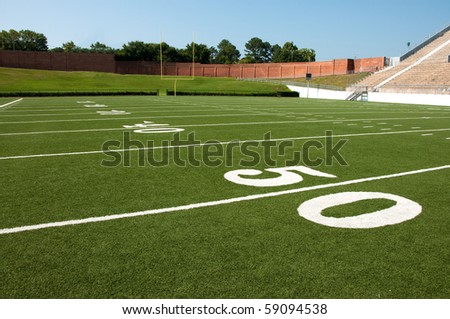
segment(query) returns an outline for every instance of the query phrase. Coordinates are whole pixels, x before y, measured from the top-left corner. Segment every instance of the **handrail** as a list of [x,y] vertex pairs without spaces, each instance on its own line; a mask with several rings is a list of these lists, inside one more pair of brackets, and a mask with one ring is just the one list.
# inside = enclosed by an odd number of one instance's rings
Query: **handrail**
[[402,61],[414,54],[424,47],[443,35],[447,32],[450,31],[450,23],[449,25],[431,37],[421,43],[412,49],[410,50],[400,57],[400,61]]
[[405,93],[428,94],[437,94],[441,95],[443,94],[447,95],[450,94],[450,85],[441,85],[419,84],[389,84],[377,89],[375,87],[365,86],[362,85],[353,87],[353,91],[365,91],[372,92],[395,93]]

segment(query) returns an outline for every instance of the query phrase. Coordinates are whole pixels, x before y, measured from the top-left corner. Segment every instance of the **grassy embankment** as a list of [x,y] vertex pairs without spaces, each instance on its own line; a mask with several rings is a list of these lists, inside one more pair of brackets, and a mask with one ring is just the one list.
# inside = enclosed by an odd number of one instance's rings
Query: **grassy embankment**
[[[155,94],[158,90],[162,92],[174,90],[174,79],[162,79],[158,76],[138,75],[122,75],[109,73],[89,72],[72,72],[37,70],[4,68],[0,68],[0,94],[14,93],[19,94],[34,94],[51,93],[56,94],[94,93],[113,94],[118,93],[122,94],[126,92],[133,93],[151,93]],[[177,80],[176,87],[177,93],[215,93],[227,95],[268,95],[280,92],[289,92],[286,86],[267,83],[257,83],[241,81],[231,78],[217,78],[197,77],[193,80],[181,77]]]

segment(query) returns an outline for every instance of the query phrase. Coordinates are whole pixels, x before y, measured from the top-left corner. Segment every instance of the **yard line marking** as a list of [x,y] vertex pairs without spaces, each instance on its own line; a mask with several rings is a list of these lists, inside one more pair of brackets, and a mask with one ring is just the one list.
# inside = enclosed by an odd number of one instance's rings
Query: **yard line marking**
[[72,133],[95,132],[108,131],[113,131],[122,130],[126,131],[128,129],[123,128],[115,128],[95,129],[91,129],[71,130],[51,131],[45,131],[25,132],[17,132],[5,133],[1,133],[0,136],[12,136],[29,135],[50,134]]
[[363,128],[373,128],[375,126],[363,126]]
[[[66,113],[54,114],[56,113],[40,114],[11,114],[11,112],[7,114],[2,114],[1,113],[0,118],[5,117],[34,117],[57,116],[61,116],[82,115],[92,115],[95,113],[89,112],[82,112]],[[149,113],[174,113],[176,112],[181,113],[185,111],[190,113],[191,112],[205,112],[204,108],[203,110],[180,110],[172,111],[174,110],[164,111],[133,111],[134,114]],[[224,112],[228,110],[226,109],[221,109],[223,110],[217,109],[218,110],[214,109],[215,110],[209,110],[207,111],[216,112]],[[126,108],[128,112],[129,108],[125,107],[116,107],[119,108]],[[233,110],[236,111],[238,110]]]
[[[202,127],[217,126],[250,125],[278,124],[296,123],[300,124],[305,123],[326,123],[334,120],[319,120],[315,121],[283,121],[261,122],[249,122],[227,123],[216,123],[181,125],[176,126],[183,127]],[[21,132],[0,133],[0,136],[30,135],[37,134],[46,134],[69,133],[91,132],[100,131],[110,131],[119,130],[119,128],[108,128],[104,129],[96,129],[74,130],[41,131]],[[114,118],[92,119],[92,121],[101,120],[130,119],[137,119],[148,118],[146,117],[130,117],[128,118]],[[421,118],[394,118],[392,119],[388,118],[384,120],[418,119],[423,119]],[[20,122],[0,122],[0,124],[11,124],[18,123]],[[361,121],[361,119],[352,119],[350,120],[344,120],[347,121]],[[240,114],[240,116],[250,116],[252,115]],[[364,126],[364,128],[369,128],[374,126]],[[256,114],[259,115],[273,115],[271,114]],[[346,124],[349,125],[358,125],[356,124]],[[225,115],[228,116],[235,116],[233,115]],[[216,116],[222,116],[221,114]],[[160,118],[158,117],[152,117],[155,118]]]
[[432,133],[428,133],[424,134],[421,134],[421,136],[431,136],[434,134]]
[[173,118],[208,117],[215,117],[244,116],[248,116],[275,115],[271,113],[261,114],[244,114],[240,113],[238,114],[218,114],[196,115],[188,115],[166,116],[148,116],[134,117],[116,118],[118,117],[110,118],[103,118],[81,119],[55,120],[51,120],[47,121],[46,120],[30,121],[24,121],[4,122],[0,122],[0,124],[22,124],[45,123],[69,122],[101,121],[110,120],[118,120],[141,119],[145,119],[152,118],[150,119],[161,118]]
[[[217,123],[195,124],[180,125],[174,124],[176,126],[185,128],[188,127],[207,127],[228,126],[251,125],[279,124],[298,123],[311,123],[308,121],[294,121],[288,120],[290,121],[282,121],[260,122],[248,122],[226,123]],[[103,131],[126,130],[128,130],[124,128],[107,128],[103,129],[91,129],[71,130],[49,131],[22,132],[0,133],[0,136],[13,136],[23,135],[46,134],[72,133],[90,132]]]
[[[267,112],[271,111],[271,114],[282,114],[282,112],[275,112],[280,109],[275,110],[261,109],[257,109],[253,110],[242,108],[227,108],[223,107],[209,106],[207,110],[205,105],[203,110],[197,109],[182,109],[162,108],[150,106],[134,106],[114,105],[110,105],[110,107],[118,108],[135,109],[141,110],[143,112],[134,112],[137,113],[143,113],[147,112],[151,113],[166,112],[171,112],[169,113],[188,111],[196,112],[205,111],[224,111],[228,110],[248,112]],[[0,116],[8,116],[21,115],[17,113],[49,112],[80,111],[76,113],[69,113],[57,114],[53,113],[45,114],[37,114],[37,116],[50,116],[65,115],[88,114],[92,114],[90,113],[82,112],[87,109],[81,109],[79,108],[75,109],[71,108],[63,109],[17,109],[5,111],[6,112]],[[353,114],[394,113],[400,113],[398,112],[386,112],[348,112],[344,113],[340,112],[331,113],[314,113],[314,116],[319,117],[317,116],[323,117],[323,114]],[[301,112],[296,112],[289,115],[293,115],[306,114]],[[413,112],[419,114],[424,113],[428,114],[428,112]],[[21,116],[32,116],[31,114]]]
[[23,100],[23,98],[19,98],[21,99],[18,99],[14,101],[1,105],[0,104],[0,108],[1,108],[11,105],[15,103],[17,103]]
[[[34,112],[65,111],[72,110],[87,111],[79,105],[75,108],[76,105],[56,105],[54,106],[50,106],[44,107],[46,106],[32,107],[22,107],[19,109],[14,109],[13,111],[9,111],[9,113],[18,112]],[[141,104],[143,105],[130,104],[130,106],[125,105],[121,103],[115,104],[108,104],[108,105],[116,108],[120,107],[124,107],[136,109],[145,109],[160,110],[158,111],[165,110],[184,110],[187,106],[172,106],[156,104]],[[199,105],[189,105],[189,107],[199,107],[207,109],[216,108],[222,109],[222,106],[218,107],[219,106],[209,105],[205,106]]]
[[317,190],[357,184],[361,183],[400,177],[441,170],[450,169],[450,164],[442,166],[391,174],[357,179],[334,183],[324,184],[281,191],[252,195],[231,198],[213,201],[203,202],[178,206],[141,211],[137,212],[109,215],[105,216],[93,217],[56,222],[45,223],[32,225],[0,229],[0,235],[5,234],[10,234],[43,229],[76,225],[100,222],[151,215],[182,211],[186,211],[198,208],[210,207],[259,199],[300,193]]
[[[0,157],[0,160],[21,159],[33,158],[48,157],[70,156],[77,155],[82,155],[99,154],[107,152],[121,152],[145,150],[151,150],[164,149],[179,148],[196,147],[208,145],[226,145],[239,142],[239,144],[250,142],[262,142],[267,140],[243,140],[241,141],[236,140],[232,141],[209,143],[205,143],[185,145],[179,145],[161,146],[126,149],[116,149],[104,152],[103,150],[70,152],[60,153],[47,153],[41,154],[19,155]],[[369,136],[386,135],[403,134],[423,132],[431,132],[450,131],[450,128],[446,128],[442,129],[438,129],[406,131],[398,131],[382,132],[366,133],[344,134],[333,135],[332,138],[345,137],[358,137]],[[317,139],[327,138],[326,134],[321,136],[297,137],[291,137],[271,139],[271,141],[280,142],[278,141],[294,140]]]

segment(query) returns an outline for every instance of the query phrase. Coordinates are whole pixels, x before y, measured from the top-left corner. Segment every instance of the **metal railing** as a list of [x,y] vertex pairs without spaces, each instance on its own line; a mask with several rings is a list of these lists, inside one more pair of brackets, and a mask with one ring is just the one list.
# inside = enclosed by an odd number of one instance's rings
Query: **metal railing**
[[386,85],[379,89],[379,92],[388,93],[405,93],[422,94],[445,95],[450,95],[450,85]]
[[443,29],[435,34],[416,46],[412,49],[407,52],[400,57],[400,61],[402,61],[406,59],[420,50],[435,40],[443,35],[447,32],[450,31],[450,25],[449,25]]
[[421,94],[444,95],[450,95],[450,85],[386,85],[382,87],[377,89],[373,86],[364,86],[356,86],[352,87],[352,91],[358,92],[359,91],[373,92],[388,93],[402,93]]

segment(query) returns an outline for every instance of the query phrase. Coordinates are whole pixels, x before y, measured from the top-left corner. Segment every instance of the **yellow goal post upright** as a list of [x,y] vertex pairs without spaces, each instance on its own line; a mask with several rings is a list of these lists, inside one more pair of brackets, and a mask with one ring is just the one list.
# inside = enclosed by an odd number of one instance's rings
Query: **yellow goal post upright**
[[178,76],[179,75],[171,76],[165,76],[164,74],[163,47],[163,40],[162,33],[161,31],[160,50],[160,64],[161,80],[175,81],[174,82],[174,96],[176,96],[177,85],[177,81],[191,81],[195,80],[195,46],[194,35],[193,33],[192,48],[192,73],[190,77]]

